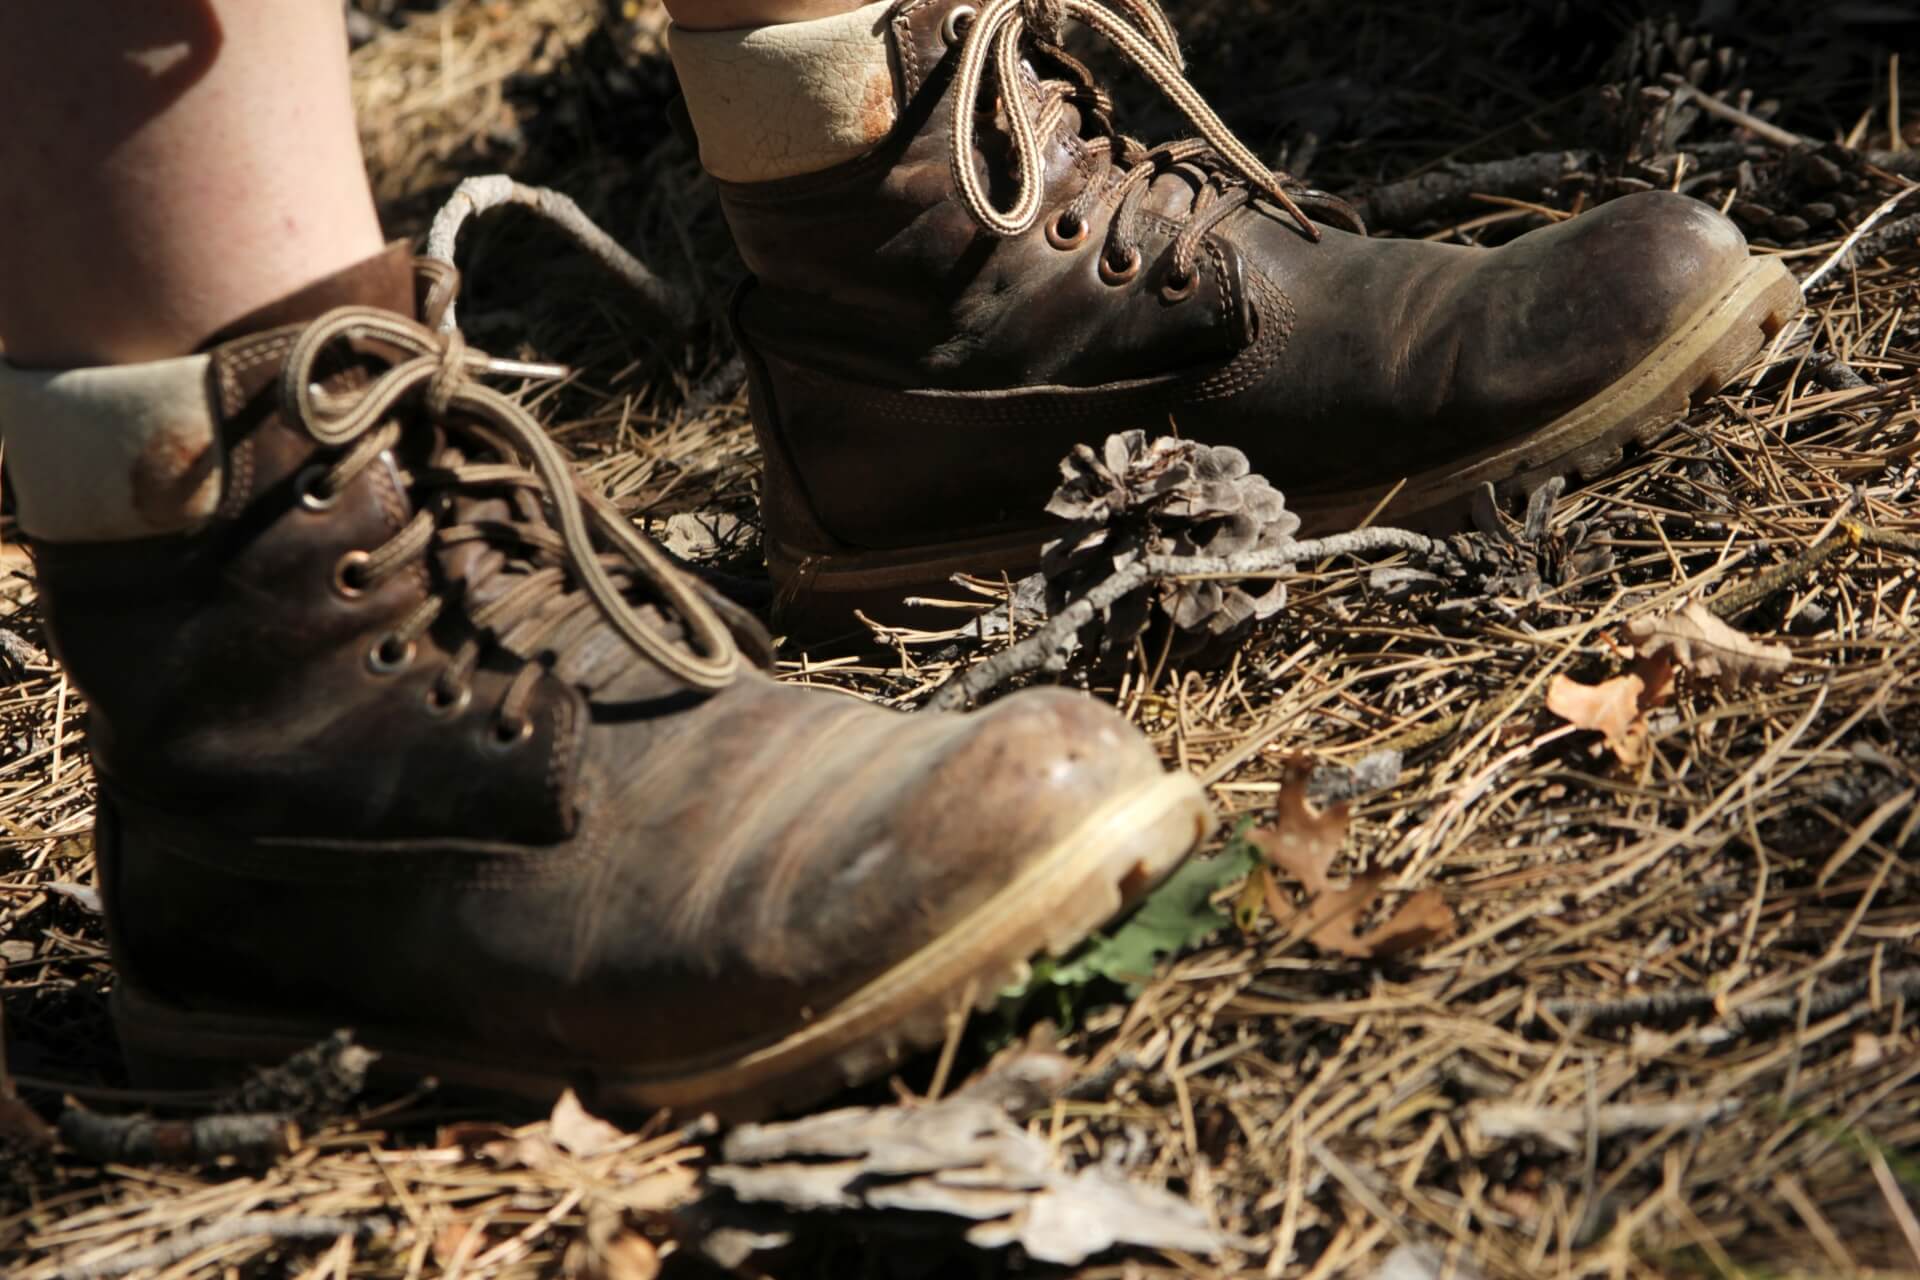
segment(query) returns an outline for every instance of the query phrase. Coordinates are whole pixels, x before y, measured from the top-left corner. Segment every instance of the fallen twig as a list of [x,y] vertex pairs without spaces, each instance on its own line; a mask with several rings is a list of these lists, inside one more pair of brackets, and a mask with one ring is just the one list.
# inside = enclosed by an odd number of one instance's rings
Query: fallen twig
[[1826,274],[1840,264],[1867,233],[1906,199],[1920,189],[1920,183],[1907,187],[1885,200],[1865,217],[1849,234],[1835,251],[1814,271],[1801,281],[1802,292],[1810,292]]
[[1797,583],[1843,550],[1860,545],[1863,540],[1861,526],[1847,521],[1797,555],[1717,594],[1706,605],[1713,615],[1727,621],[1787,586]]
[[[548,189],[525,186],[502,174],[471,177],[461,182],[434,218],[427,241],[426,256],[452,264],[459,231],[471,216],[507,206],[526,207],[563,230],[593,259],[629,287],[649,321],[678,330],[691,320],[697,311],[690,296],[658,276],[594,223],[568,195]],[[449,303],[439,324],[443,332],[451,331],[457,323],[454,304]]]
[[[1561,1021],[1591,1029],[1651,1022],[1715,1013],[1725,995],[1698,986],[1603,1001],[1569,998],[1541,1000],[1538,1011]],[[1820,1018],[1853,1005],[1872,994],[1873,984],[1866,979],[1819,988],[1806,998],[1796,994],[1754,1001],[1729,1010],[1722,1020],[1742,1032],[1795,1021],[1805,1007],[1807,1018]],[[1881,974],[1878,986],[1884,999],[1920,996],[1920,968]]]
[[1554,1108],[1502,1101],[1476,1103],[1469,1109],[1468,1122],[1472,1135],[1486,1144],[1534,1137],[1570,1152],[1579,1150],[1581,1141],[1589,1134],[1604,1139],[1628,1133],[1654,1131],[1671,1127],[1698,1128],[1739,1109],[1739,1103],[1731,1098],[1708,1101],[1675,1101],[1602,1105],[1592,1109]]
[[1590,169],[1594,158],[1591,151],[1565,150],[1535,153],[1492,162],[1449,166],[1376,187],[1357,206],[1371,228],[1400,230],[1474,209],[1476,196],[1493,196],[1532,200],[1548,198]]
[[1920,214],[1912,214],[1884,223],[1858,239],[1850,249],[1848,265],[1881,257],[1897,247],[1920,245]]
[[99,1164],[208,1163],[227,1157],[253,1166],[264,1166],[292,1152],[299,1144],[299,1127],[284,1114],[213,1115],[187,1120],[160,1120],[148,1115],[109,1116],[71,1105],[60,1116],[59,1131],[63,1142],[80,1158]]
[[151,1268],[163,1268],[210,1247],[256,1237],[275,1242],[329,1243],[345,1235],[361,1241],[390,1233],[393,1224],[383,1218],[354,1219],[327,1216],[303,1217],[256,1212],[212,1224],[176,1236],[152,1247],[131,1251],[91,1263],[71,1265],[59,1272],[60,1280],[104,1280]]
[[1826,390],[1854,390],[1872,385],[1860,373],[1849,364],[1830,352],[1822,352],[1811,356],[1807,363],[1808,373]]
[[1029,637],[952,677],[927,700],[926,710],[953,710],[969,704],[1013,678],[1036,671],[1059,669],[1077,646],[1077,633],[1102,609],[1157,580],[1201,577],[1244,578],[1291,573],[1298,562],[1380,551],[1404,551],[1447,563],[1455,559],[1452,549],[1440,539],[1401,529],[1374,527],[1312,540],[1285,543],[1270,552],[1230,557],[1148,556],[1106,578],[1055,614]]
[[1792,149],[1816,146],[1813,140],[1774,125],[1700,90],[1685,82],[1683,78],[1669,74],[1664,77],[1673,87],[1675,107],[1691,102],[1707,113],[1745,129],[1757,137],[1786,149]]

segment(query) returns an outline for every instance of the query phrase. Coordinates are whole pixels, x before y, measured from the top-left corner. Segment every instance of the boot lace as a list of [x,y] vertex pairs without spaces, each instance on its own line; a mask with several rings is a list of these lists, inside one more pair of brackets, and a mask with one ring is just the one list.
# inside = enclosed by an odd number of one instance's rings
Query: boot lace
[[[1113,167],[1123,174],[1117,189],[1092,182],[1047,228],[1050,241],[1065,248],[1083,239],[1094,203],[1117,192],[1120,204],[1102,258],[1102,274],[1111,281],[1129,278],[1139,269],[1139,209],[1155,176],[1183,165],[1199,185],[1190,215],[1174,244],[1167,288],[1175,293],[1196,283],[1195,258],[1203,237],[1231,213],[1260,195],[1272,200],[1316,243],[1322,234],[1300,205],[1311,203],[1345,225],[1358,226],[1357,216],[1343,203],[1273,172],[1226,126],[1185,77],[1176,33],[1157,0],[989,0],[979,8],[962,38],[952,102],[952,177],[964,207],[981,227],[1004,238],[1025,234],[1038,223],[1043,209],[1044,148],[1070,103],[1113,145]],[[1065,23],[1077,19],[1104,38],[1166,96],[1201,136],[1152,148],[1119,133],[1113,124],[1113,102],[1091,71],[1062,48]],[[1011,207],[997,208],[973,162],[977,115],[990,71],[1012,143],[1015,193]],[[1022,47],[1030,41],[1071,78],[1032,84],[1023,62]]]
[[[417,512],[393,537],[373,551],[350,553],[342,562],[334,585],[346,595],[361,594],[436,551],[479,540],[510,554],[476,558],[464,580],[432,590],[368,656],[375,670],[395,670],[411,661],[418,641],[450,607],[452,591],[465,591],[470,631],[431,687],[430,706],[441,712],[465,706],[486,636],[498,643],[511,634],[513,653],[550,655],[559,666],[570,647],[588,644],[603,623],[633,651],[691,689],[713,691],[731,684],[742,664],[733,635],[697,587],[610,506],[580,490],[564,455],[525,408],[476,378],[515,371],[516,366],[470,349],[458,330],[445,334],[388,311],[345,306],[318,318],[298,337],[285,362],[280,387],[282,411],[324,445],[343,452],[301,483],[302,500],[323,506],[401,440],[406,429],[391,415],[406,401],[416,402],[444,435],[425,467],[399,471],[400,482],[415,497]],[[318,375],[328,351],[340,345],[400,353],[398,359],[363,385],[340,390],[322,387]],[[526,709],[546,665],[529,660],[511,681],[497,714],[503,742],[531,732]],[[456,519],[454,498],[506,493],[513,519],[466,522]],[[684,643],[633,602],[628,591],[641,586],[680,622]]]

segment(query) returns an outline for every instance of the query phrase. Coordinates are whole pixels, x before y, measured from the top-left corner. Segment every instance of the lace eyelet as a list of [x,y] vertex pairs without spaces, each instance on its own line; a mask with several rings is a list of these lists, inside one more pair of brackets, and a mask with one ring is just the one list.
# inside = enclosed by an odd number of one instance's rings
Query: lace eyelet
[[1169,304],[1176,304],[1190,299],[1197,292],[1200,280],[1200,273],[1197,268],[1190,268],[1183,273],[1177,274],[1170,271],[1163,281],[1160,290],[1160,295],[1163,301]]
[[975,6],[963,4],[954,7],[947,15],[941,27],[942,39],[950,46],[961,43],[977,15]]
[[[1045,233],[1048,243],[1056,249],[1065,251],[1075,249],[1086,241],[1090,233],[1089,220],[1068,210],[1063,210],[1047,223]],[[1068,230],[1070,224],[1073,230]]]
[[511,721],[497,718],[483,735],[483,744],[491,750],[502,752],[512,750],[532,737],[534,725],[531,718],[523,716]]
[[1100,255],[1099,268],[1100,279],[1108,285],[1118,287],[1129,283],[1138,276],[1142,265],[1142,255],[1137,247],[1129,249],[1127,259],[1116,265],[1105,251]]
[[402,643],[396,636],[389,635],[378,642],[367,652],[366,661],[368,669],[377,675],[389,675],[397,673],[411,664],[417,651],[415,643],[410,641]]
[[447,696],[441,684],[437,680],[429,686],[424,698],[426,709],[429,715],[435,718],[450,719],[461,713],[471,702],[472,692],[470,687],[462,687],[451,696]]
[[331,468],[323,464],[312,464],[301,470],[294,479],[294,490],[301,506],[312,512],[325,512],[337,503],[340,495],[336,493],[322,494],[320,486]]
[[344,554],[337,563],[333,574],[332,585],[336,594],[344,599],[357,599],[365,594],[370,584],[366,581],[366,567],[371,560],[371,555],[367,551],[355,550]]

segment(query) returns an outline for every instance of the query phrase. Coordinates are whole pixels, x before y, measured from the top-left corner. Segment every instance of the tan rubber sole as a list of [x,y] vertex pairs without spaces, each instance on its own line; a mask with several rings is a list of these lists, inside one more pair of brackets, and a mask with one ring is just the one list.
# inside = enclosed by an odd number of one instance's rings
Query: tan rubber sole
[[[602,1110],[703,1107],[733,1118],[748,1118],[814,1101],[842,1088],[874,1079],[908,1056],[942,1042],[965,1000],[984,1010],[1027,971],[1033,956],[1065,952],[1160,882],[1211,829],[1213,818],[1200,785],[1187,774],[1169,774],[1095,812],[940,938],[805,1024],[774,1040],[633,1071],[602,1063],[509,1060],[489,1057],[469,1046],[418,1039],[397,1028],[355,1027],[358,1040],[381,1053],[380,1073],[403,1081],[433,1076],[447,1085],[547,1103],[569,1086]],[[203,1082],[218,1065],[273,1064],[332,1033],[334,1025],[313,1021],[201,1013],[179,1008],[120,983],[111,996],[116,1027],[132,1073],[150,1085]]]
[[[1489,483],[1503,496],[1528,491],[1554,476],[1600,477],[1619,465],[1628,446],[1649,444],[1672,430],[1691,407],[1731,381],[1803,305],[1797,281],[1779,260],[1751,257],[1723,290],[1678,328],[1672,338],[1608,388],[1549,424],[1491,448],[1408,477],[1401,484],[1287,498],[1310,534],[1351,529],[1377,511],[1375,521],[1441,531],[1461,526],[1473,494]],[[809,641],[865,633],[853,616],[856,609],[879,622],[935,630],[960,625],[965,615],[904,604],[909,597],[952,599],[961,594],[949,582],[953,574],[1024,576],[1038,566],[1041,547],[1054,533],[1042,528],[894,550],[804,555],[773,543],[768,558],[780,601],[775,620],[790,634]]]

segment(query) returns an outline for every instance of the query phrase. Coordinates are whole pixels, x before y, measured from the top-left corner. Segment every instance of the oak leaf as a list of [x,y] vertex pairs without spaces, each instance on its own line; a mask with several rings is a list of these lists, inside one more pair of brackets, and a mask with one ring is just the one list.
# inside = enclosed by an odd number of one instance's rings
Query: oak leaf
[[1649,731],[1644,716],[1647,682],[1638,674],[1628,673],[1590,686],[1565,675],[1557,675],[1549,686],[1546,699],[1547,709],[1580,729],[1601,733],[1602,742],[1595,744],[1595,755],[1610,749],[1624,766],[1635,767],[1645,758]]
[[1305,778],[1296,773],[1284,779],[1276,799],[1273,825],[1254,830],[1249,837],[1266,856],[1271,864],[1300,882],[1309,894],[1319,894],[1330,886],[1329,870],[1345,843],[1350,823],[1350,806],[1344,801],[1319,810],[1307,800]]
[[623,1214],[606,1202],[597,1202],[588,1210],[584,1232],[570,1246],[564,1258],[562,1271],[568,1280],[654,1280],[660,1274],[662,1263],[656,1246],[644,1236],[628,1228]]
[[1331,877],[1330,870],[1346,839],[1350,812],[1345,802],[1318,810],[1306,800],[1305,777],[1295,774],[1284,781],[1276,800],[1274,825],[1252,832],[1249,838],[1266,854],[1271,864],[1302,884],[1307,900],[1297,908],[1288,902],[1265,867],[1257,877],[1273,918],[1323,951],[1359,958],[1379,958],[1401,953],[1451,935],[1458,922],[1437,889],[1421,890],[1402,901],[1371,929],[1361,932],[1356,924],[1376,907],[1389,877],[1375,872],[1350,879]]
[[626,1140],[626,1134],[616,1126],[587,1112],[570,1087],[557,1100],[548,1120],[548,1130],[554,1144],[571,1155],[584,1160],[611,1150]]
[[1365,932],[1356,931],[1355,924],[1381,895],[1387,877],[1376,874],[1357,878],[1347,890],[1328,897],[1341,900],[1339,907],[1307,935],[1309,941],[1323,950],[1357,958],[1381,958],[1400,954],[1451,937],[1458,923],[1453,912],[1437,889],[1427,888],[1406,897],[1387,917]]
[[1671,653],[1673,661],[1699,677],[1714,680],[1724,689],[1734,689],[1746,683],[1775,680],[1785,673],[1791,662],[1791,651],[1782,645],[1762,643],[1729,625],[1696,600],[1677,609],[1629,621],[1626,628],[1643,657]]

